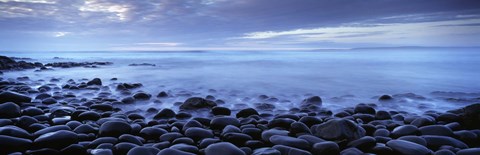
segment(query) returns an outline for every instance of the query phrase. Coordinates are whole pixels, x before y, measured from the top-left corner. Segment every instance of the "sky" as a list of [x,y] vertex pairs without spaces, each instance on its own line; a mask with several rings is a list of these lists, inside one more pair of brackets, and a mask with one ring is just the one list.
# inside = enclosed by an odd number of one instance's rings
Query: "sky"
[[0,0],[0,50],[15,51],[97,51],[166,50],[272,50],[314,49],[411,46],[460,47],[480,46],[480,0]]

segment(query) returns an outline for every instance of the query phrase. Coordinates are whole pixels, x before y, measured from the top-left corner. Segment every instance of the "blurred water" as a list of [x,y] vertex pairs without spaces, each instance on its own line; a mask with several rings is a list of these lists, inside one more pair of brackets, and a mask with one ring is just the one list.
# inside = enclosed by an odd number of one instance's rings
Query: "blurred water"
[[[257,96],[261,94],[290,97],[297,95],[313,94],[328,98],[346,95],[355,95],[355,102],[343,104],[356,104],[356,101],[374,102],[373,96],[411,92],[422,95],[427,95],[433,91],[474,92],[478,92],[480,87],[480,52],[475,48],[449,48],[445,49],[433,48],[426,48],[416,49],[403,48],[399,49],[328,50],[322,51],[203,51],[181,52],[2,52],[1,55],[33,58],[37,61],[44,62],[67,61],[112,61],[113,65],[93,69],[85,68],[54,69],[54,71],[38,72],[31,70],[5,73],[5,77],[27,76],[40,78],[59,77],[65,80],[74,79],[100,77],[105,81],[116,76],[121,82],[140,82],[144,84],[143,90],[149,91],[155,94],[162,90],[169,90],[182,89],[194,91],[213,89],[239,93],[248,96]],[[157,66],[127,66],[132,63],[151,63]],[[299,102],[303,97],[299,98],[292,101]],[[57,56],[63,59],[52,59]]]

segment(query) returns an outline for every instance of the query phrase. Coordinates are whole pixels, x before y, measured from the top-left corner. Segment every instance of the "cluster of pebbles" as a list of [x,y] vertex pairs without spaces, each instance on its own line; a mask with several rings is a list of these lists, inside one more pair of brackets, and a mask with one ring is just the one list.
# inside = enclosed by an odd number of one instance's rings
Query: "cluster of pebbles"
[[[131,94],[125,93],[128,97],[117,99],[109,97],[109,93],[102,92],[110,87],[103,85],[101,79],[96,78],[82,82],[70,80],[60,86],[48,85],[33,87],[23,82],[29,77],[20,77],[15,80],[0,80],[0,154],[10,154],[53,155],[57,154],[74,155],[92,154],[97,155],[125,154],[130,155],[190,155],[194,154],[217,155],[353,155],[361,154],[397,155],[480,155],[480,104],[472,104],[465,107],[444,112],[426,111],[422,114],[413,114],[405,112],[377,110],[375,104],[359,104],[335,113],[322,106],[322,98],[318,96],[308,97],[295,108],[280,114],[275,114],[266,110],[247,108],[237,111],[221,106],[228,104],[212,100],[213,96],[205,97],[191,97],[178,104],[178,108],[151,108],[146,111],[154,114],[151,119],[139,112],[126,112],[121,108],[120,104],[134,104],[138,100],[146,101],[176,97],[166,92],[161,92],[156,96],[143,92]],[[142,84],[121,83],[116,86],[115,91],[126,92],[131,89],[141,88]],[[71,90],[91,91],[95,96],[89,99],[79,97]],[[379,97],[379,102],[388,102],[393,96],[385,95]],[[206,111],[209,115],[200,117],[197,113]]]

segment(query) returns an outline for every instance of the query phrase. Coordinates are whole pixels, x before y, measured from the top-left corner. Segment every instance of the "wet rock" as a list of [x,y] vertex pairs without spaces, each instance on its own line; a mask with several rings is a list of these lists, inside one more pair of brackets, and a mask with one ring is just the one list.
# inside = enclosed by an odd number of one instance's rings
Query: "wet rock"
[[296,155],[311,155],[311,153],[307,151],[299,149],[292,147],[281,145],[275,145],[271,148],[273,148],[281,152],[282,155],[291,155],[289,154]]
[[378,120],[384,120],[391,119],[391,117],[390,113],[386,112],[388,111],[379,110],[381,111],[377,111],[375,115],[375,118]]
[[454,135],[452,130],[449,128],[443,125],[431,125],[427,126],[424,126],[419,128],[420,131],[422,135],[433,135],[448,136],[452,136]]
[[168,94],[164,91],[160,92],[157,96],[159,98],[169,97],[168,96]]
[[301,149],[308,150],[310,145],[309,144],[307,141],[302,139],[279,135],[274,135],[269,138],[269,140],[272,144],[279,145],[283,145],[297,148]]
[[389,101],[393,100],[393,97],[389,95],[383,95],[379,97],[378,100],[381,101]]
[[102,83],[101,79],[97,78],[96,78],[92,79],[92,80],[87,82],[87,85],[97,85],[101,86],[102,84]]
[[81,133],[86,134],[93,133],[97,133],[98,130],[90,125],[86,124],[81,124],[83,125],[80,125],[73,130],[76,133]]
[[117,137],[123,134],[127,134],[131,132],[132,128],[129,124],[124,122],[118,121],[107,121],[100,126],[99,131],[99,136],[108,137]]
[[159,151],[160,153],[160,150],[156,148],[153,147],[139,146],[137,147],[136,147],[128,151],[127,155],[156,155]]
[[245,118],[252,115],[259,115],[259,114],[255,109],[251,108],[246,108],[248,109],[243,109],[239,111],[236,115],[237,118]]
[[137,100],[149,100],[151,97],[151,95],[144,92],[137,92],[139,93],[135,93],[133,96],[134,99]]
[[311,151],[314,155],[334,155],[338,155],[340,153],[340,149],[337,143],[335,143],[330,141],[327,141],[323,142],[315,143],[312,148]]
[[376,145],[376,141],[375,138],[369,136],[365,136],[365,137],[360,138],[356,140],[352,141],[347,144],[347,147],[354,147],[365,152],[369,151],[371,149]]
[[0,103],[12,102],[18,104],[27,103],[31,102],[31,98],[22,94],[16,93],[17,92],[5,91],[0,93]]
[[386,145],[396,152],[397,152],[404,155],[428,155],[433,153],[427,148],[423,146],[412,142],[401,140],[392,140],[388,142],[387,141]]
[[219,115],[223,115],[230,116],[231,112],[231,110],[225,107],[222,107],[216,106],[211,109],[211,113],[216,116]]
[[356,113],[370,114],[374,115],[376,112],[376,110],[372,107],[369,106],[365,104],[359,104],[355,106],[354,111]]
[[295,122],[295,120],[288,118],[276,118],[268,122],[268,124],[267,124],[269,128],[282,127],[280,128],[289,129],[291,125],[291,124]]
[[155,140],[159,139],[160,136],[168,132],[164,129],[155,127],[146,127],[142,129],[139,134],[140,134],[140,136],[147,140],[151,139]]
[[267,147],[263,148],[259,148],[254,150],[252,154],[253,155],[281,155],[281,152],[275,149],[271,148],[266,148]]
[[399,140],[403,140],[415,143],[423,146],[427,146],[427,143],[425,139],[421,137],[417,136],[403,136],[397,139]]
[[84,112],[78,115],[77,119],[78,121],[91,120],[96,121],[101,118],[100,114],[96,112],[92,111],[87,111],[85,112]]
[[190,127],[192,128],[188,128],[185,132],[185,136],[191,138],[196,141],[199,141],[205,138],[213,138],[214,136],[212,131],[210,130],[205,129],[197,127]]
[[480,122],[480,103],[475,103],[477,104],[472,104],[467,106],[463,108],[464,113],[463,114],[461,124],[467,128],[468,129],[480,129],[480,123],[477,122]]
[[195,154],[188,152],[182,151],[175,149],[169,148],[165,148],[167,149],[163,149],[156,155],[195,155]]
[[0,118],[13,118],[21,116],[21,114],[20,107],[16,104],[12,102],[8,102],[6,103],[0,104]]
[[38,148],[50,148],[59,150],[73,144],[77,143],[79,140],[77,134],[73,132],[69,131],[61,130],[62,131],[49,132],[51,133],[44,134],[34,140],[33,145]]
[[176,114],[175,113],[173,110],[166,108],[163,109],[158,113],[154,116],[154,119],[167,119],[175,117]]
[[353,140],[358,139],[364,136],[366,132],[363,128],[351,121],[346,119],[335,118],[321,124],[312,126],[311,130],[314,135],[327,140],[340,140],[344,139],[349,140]]
[[32,143],[32,141],[28,139],[20,138],[4,135],[0,135],[0,154],[6,154],[14,152],[22,152],[26,150],[31,147]]
[[291,124],[289,132],[291,133],[289,134],[298,135],[307,134],[311,134],[311,132],[308,126],[301,122],[295,122]]
[[135,102],[135,98],[134,98],[130,96],[128,97],[126,97],[121,100],[121,102],[125,103],[126,104],[131,104]]
[[219,142],[221,143],[217,143],[209,145],[205,150],[205,155],[216,155],[220,153],[224,155],[247,155],[243,151],[234,145],[230,143],[226,142]]
[[457,155],[476,155],[480,154],[480,148],[470,148],[468,149],[464,149],[457,152]]
[[392,137],[397,138],[402,136],[411,135],[419,135],[420,133],[419,129],[416,126],[412,125],[403,125],[395,128],[391,133]]
[[29,139],[31,138],[31,134],[23,129],[16,126],[2,126],[4,127],[0,127],[0,135],[12,136],[15,137]]
[[192,98],[188,98],[184,103],[180,105],[180,109],[191,110],[203,108],[211,108],[217,105],[215,102],[198,97],[190,97]]
[[299,122],[301,122],[308,126],[309,127],[313,126],[314,125],[322,123],[322,120],[316,117],[312,116],[305,116],[301,118],[300,118]]
[[86,155],[87,153],[86,148],[84,146],[77,144],[73,144],[69,146],[68,146],[61,150],[60,149],[60,154],[77,155]]
[[290,133],[288,131],[284,130],[272,129],[268,129],[270,130],[266,130],[262,132],[261,136],[262,140],[267,141],[265,142],[269,142],[270,138],[271,137],[275,135],[281,135],[286,136]]
[[444,136],[428,135],[424,135],[426,136],[421,136],[425,139],[427,143],[428,148],[435,150],[442,146],[446,145],[451,146],[462,149],[465,149],[469,147],[464,143],[463,142],[458,140],[451,137]]
[[240,123],[238,119],[231,117],[216,117],[212,119],[210,123],[210,127],[215,130],[219,130],[222,129],[228,125],[239,126],[240,126]]

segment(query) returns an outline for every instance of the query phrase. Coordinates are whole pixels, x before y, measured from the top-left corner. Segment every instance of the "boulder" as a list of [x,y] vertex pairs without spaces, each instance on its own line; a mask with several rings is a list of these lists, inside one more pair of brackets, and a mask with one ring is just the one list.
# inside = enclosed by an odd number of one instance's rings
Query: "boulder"
[[321,138],[328,140],[353,140],[358,139],[364,136],[365,136],[366,132],[363,128],[348,119],[336,118],[328,121],[324,123],[312,126],[311,128],[312,134]]
[[192,98],[188,98],[184,103],[180,105],[180,109],[191,110],[199,109],[204,108],[211,108],[217,105],[215,102],[198,97],[190,97]]

